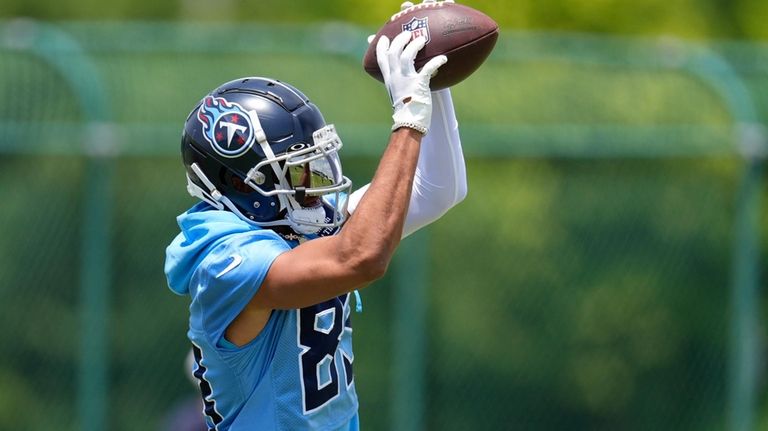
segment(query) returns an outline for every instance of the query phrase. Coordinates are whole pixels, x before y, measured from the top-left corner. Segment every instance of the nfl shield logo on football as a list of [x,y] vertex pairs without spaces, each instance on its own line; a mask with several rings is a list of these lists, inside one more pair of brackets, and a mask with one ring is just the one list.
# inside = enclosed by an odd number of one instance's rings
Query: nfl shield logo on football
[[412,34],[412,40],[421,37],[425,37],[428,44],[430,41],[430,35],[428,21],[428,17],[420,18],[415,17],[410,21],[402,25],[402,31],[410,31]]

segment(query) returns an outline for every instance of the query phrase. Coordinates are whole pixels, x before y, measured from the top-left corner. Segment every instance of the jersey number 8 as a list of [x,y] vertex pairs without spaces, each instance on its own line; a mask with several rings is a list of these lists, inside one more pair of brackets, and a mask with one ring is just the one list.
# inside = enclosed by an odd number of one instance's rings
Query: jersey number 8
[[324,406],[340,394],[339,381],[339,372],[337,367],[336,352],[340,351],[343,364],[346,386],[351,386],[353,379],[351,352],[346,352],[338,347],[344,330],[352,330],[349,319],[344,320],[344,313],[346,302],[350,299],[348,294],[308,308],[297,310],[298,316],[298,343],[301,350],[299,357],[299,364],[301,372],[303,406],[304,414],[309,414]]

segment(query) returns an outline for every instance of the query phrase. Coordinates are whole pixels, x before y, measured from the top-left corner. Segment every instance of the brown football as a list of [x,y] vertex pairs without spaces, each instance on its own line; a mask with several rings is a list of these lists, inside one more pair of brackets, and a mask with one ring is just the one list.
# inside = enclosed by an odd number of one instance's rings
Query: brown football
[[428,41],[416,58],[415,63],[417,71],[432,58],[439,55],[446,55],[449,61],[440,68],[436,76],[431,79],[430,86],[433,91],[453,86],[466,78],[476,71],[492,51],[498,38],[498,26],[496,22],[481,12],[467,6],[448,1],[429,1],[413,6],[393,16],[378,32],[365,53],[363,64],[365,71],[379,81],[383,80],[376,58],[376,44],[383,34],[391,40],[406,29],[413,32],[413,37],[426,36]]

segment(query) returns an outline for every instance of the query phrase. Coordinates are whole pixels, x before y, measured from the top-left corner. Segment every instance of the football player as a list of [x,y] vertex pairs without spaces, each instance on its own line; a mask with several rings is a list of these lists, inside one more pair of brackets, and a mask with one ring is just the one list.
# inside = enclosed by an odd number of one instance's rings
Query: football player
[[188,337],[192,342],[196,366],[194,373],[202,393],[207,427],[216,430],[358,430],[358,401],[354,385],[350,296],[384,274],[400,239],[437,219],[466,196],[465,168],[450,91],[429,92],[429,80],[447,59],[437,56],[416,72],[413,60],[426,42],[405,32],[391,41],[383,36],[376,47],[379,65],[394,109],[392,133],[371,183],[350,194],[351,182],[343,174],[338,152],[343,145],[333,126],[326,124],[318,108],[299,90],[281,81],[263,78],[243,78],[225,84],[206,95],[186,120],[182,141],[182,154],[188,180],[188,191],[202,201],[178,218],[180,233],[167,248],[165,270],[170,289],[191,299]]

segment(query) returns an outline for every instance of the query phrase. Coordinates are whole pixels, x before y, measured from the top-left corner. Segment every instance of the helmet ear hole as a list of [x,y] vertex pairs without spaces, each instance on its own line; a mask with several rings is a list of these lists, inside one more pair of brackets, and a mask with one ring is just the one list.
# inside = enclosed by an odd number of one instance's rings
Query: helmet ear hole
[[241,177],[230,170],[223,167],[220,173],[220,179],[222,183],[239,193],[246,194],[250,194],[256,192],[254,189],[247,184],[245,182]]
[[239,177],[235,175],[230,175],[230,179],[229,182],[232,187],[237,191],[243,193],[249,194],[256,191],[249,186]]

